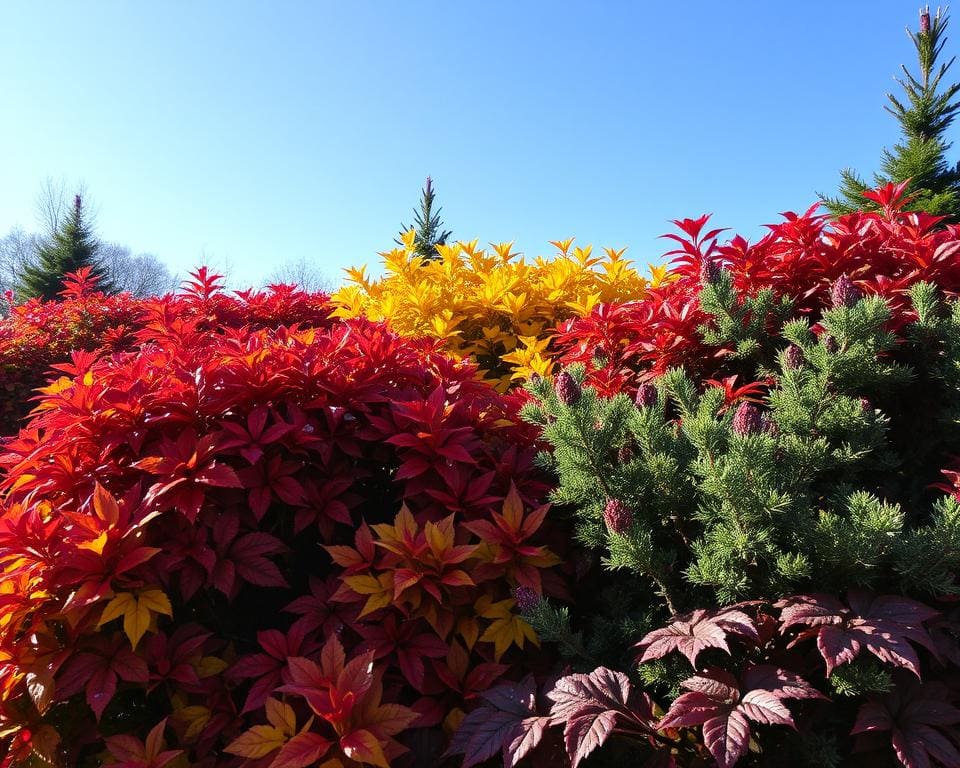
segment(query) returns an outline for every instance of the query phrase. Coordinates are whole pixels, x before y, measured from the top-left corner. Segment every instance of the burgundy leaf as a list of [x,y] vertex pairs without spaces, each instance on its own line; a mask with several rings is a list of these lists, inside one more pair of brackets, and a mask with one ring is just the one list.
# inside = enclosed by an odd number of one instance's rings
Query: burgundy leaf
[[669,626],[649,632],[635,647],[643,652],[639,662],[644,662],[661,658],[674,651],[682,653],[695,669],[698,654],[708,648],[717,648],[728,653],[727,636],[732,635],[758,641],[756,626],[748,615],[738,610],[710,611],[699,609],[690,613],[675,617]]
[[536,684],[531,674],[522,681],[498,686],[481,694],[484,705],[470,712],[464,719],[454,734],[446,754],[464,754],[463,768],[470,768],[485,761],[502,751],[504,765],[508,768],[514,765],[541,741],[548,718],[538,716],[536,709]]
[[929,768],[932,759],[946,768],[960,768],[960,751],[950,736],[956,737],[956,727],[960,722],[960,710],[950,700],[949,692],[945,685],[936,682],[922,683],[902,672],[895,676],[896,687],[881,698],[875,697],[861,706],[851,734],[890,732],[892,745],[902,765],[906,768]]
[[737,762],[747,749],[750,737],[750,721],[766,725],[783,725],[794,727],[792,715],[783,702],[787,699],[822,698],[821,694],[801,678],[790,672],[768,665],[756,665],[746,669],[739,684],[730,674],[721,670],[712,669],[682,682],[682,687],[688,691],[675,700],[666,714],[657,725],[657,729],[702,725],[704,743],[720,768],[729,768]]
[[938,612],[924,604],[899,596],[877,596],[864,590],[851,589],[848,594],[849,607],[830,595],[801,595],[787,598],[776,605],[781,611],[781,633],[796,625],[806,626],[792,642],[790,646],[810,638],[816,638],[817,646],[826,664],[828,677],[836,667],[853,661],[864,648],[882,661],[908,669],[919,678],[919,660],[911,643],[919,644],[928,649],[934,656],[938,655],[935,643],[923,626],[925,622],[937,616]]
[[552,703],[550,713],[553,724],[564,723],[564,740],[568,756],[573,768],[604,742],[614,730],[619,719],[625,720],[644,729],[652,730],[652,702],[645,694],[640,697],[632,697],[629,679],[622,673],[601,667],[588,674],[574,674],[559,679],[546,696]]

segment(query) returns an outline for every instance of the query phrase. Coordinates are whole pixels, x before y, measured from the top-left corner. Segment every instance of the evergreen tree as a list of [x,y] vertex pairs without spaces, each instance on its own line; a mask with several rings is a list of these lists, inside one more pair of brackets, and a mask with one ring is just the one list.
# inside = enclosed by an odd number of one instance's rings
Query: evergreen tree
[[[422,194],[419,210],[414,209],[414,224],[402,227],[404,232],[415,229],[414,251],[417,255],[426,259],[434,259],[438,257],[436,246],[445,244],[452,233],[448,230],[444,230],[439,214],[442,209],[438,208],[434,213],[433,207],[435,196],[431,177],[428,176]],[[402,240],[396,239],[397,244],[402,244]]]
[[920,31],[908,33],[916,49],[919,62],[919,76],[915,77],[902,65],[904,78],[895,78],[906,94],[905,102],[888,93],[889,105],[885,107],[900,123],[902,134],[901,142],[883,152],[880,173],[874,175],[874,184],[869,184],[851,169],[842,170],[840,187],[836,197],[821,196],[824,205],[835,216],[855,210],[875,209],[877,205],[863,196],[872,187],[911,180],[907,191],[914,196],[908,208],[948,217],[952,221],[960,220],[960,164],[949,164],[945,156],[951,145],[944,137],[960,106],[960,102],[955,98],[960,90],[960,83],[954,83],[941,89],[942,81],[953,60],[938,66],[937,62],[946,41],[944,34],[949,18],[938,9],[932,20],[928,7],[920,12]]
[[103,268],[97,257],[100,245],[85,218],[81,195],[75,195],[74,205],[64,223],[38,250],[36,263],[27,266],[21,275],[16,293],[19,299],[24,300],[37,297],[47,300],[55,300],[62,289],[65,276],[83,267],[92,267],[92,275],[98,279],[98,287],[105,291],[111,290]]

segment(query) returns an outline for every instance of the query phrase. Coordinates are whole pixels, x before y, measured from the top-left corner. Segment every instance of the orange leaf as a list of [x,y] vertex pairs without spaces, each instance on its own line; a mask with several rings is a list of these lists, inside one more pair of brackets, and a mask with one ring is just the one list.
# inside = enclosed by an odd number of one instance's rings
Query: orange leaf
[[225,752],[241,757],[252,759],[259,759],[284,746],[286,737],[283,731],[271,725],[257,725],[242,734],[224,748]]

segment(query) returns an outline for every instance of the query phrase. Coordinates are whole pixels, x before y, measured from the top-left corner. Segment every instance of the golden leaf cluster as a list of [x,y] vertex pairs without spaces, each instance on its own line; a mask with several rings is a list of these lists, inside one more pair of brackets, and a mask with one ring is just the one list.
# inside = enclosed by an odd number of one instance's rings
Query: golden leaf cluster
[[664,269],[651,269],[652,278],[644,278],[624,256],[625,249],[606,248],[600,256],[589,246],[573,247],[573,240],[551,241],[557,253],[529,260],[513,251],[513,243],[492,244],[489,250],[478,247],[478,240],[437,247],[437,259],[425,259],[414,254],[412,237],[403,237],[404,246],[381,254],[384,264],[384,277],[369,279],[365,267],[347,269],[348,283],[333,295],[334,317],[366,316],[372,320],[385,320],[400,334],[440,339],[450,352],[472,358],[501,391],[535,373],[545,376],[552,372],[550,353],[551,331],[560,321],[588,314],[599,304],[640,299],[648,287],[668,279]]

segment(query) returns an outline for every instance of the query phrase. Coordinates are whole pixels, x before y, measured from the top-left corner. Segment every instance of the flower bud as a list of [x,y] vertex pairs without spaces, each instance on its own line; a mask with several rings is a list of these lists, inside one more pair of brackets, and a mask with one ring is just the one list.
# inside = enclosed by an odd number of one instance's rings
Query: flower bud
[[605,506],[603,513],[604,520],[609,531],[613,533],[622,535],[628,531],[633,524],[633,515],[630,509],[622,502],[616,499],[608,499]]
[[571,375],[567,371],[562,371],[554,378],[554,388],[558,398],[563,404],[569,406],[574,404],[580,399],[581,393],[581,387]]
[[873,410],[873,406],[870,400],[866,398],[860,398],[859,402],[862,412],[869,413]]
[[633,458],[633,452],[630,446],[624,446],[619,449],[618,454],[618,461],[623,464],[629,463]]
[[826,335],[823,340],[824,346],[827,352],[831,354],[835,354],[839,351],[839,347],[834,337]]
[[760,431],[762,427],[761,412],[756,406],[748,402],[742,402],[738,407],[734,415],[732,422],[732,428],[734,433],[740,436],[746,436]]
[[525,586],[518,586],[514,594],[517,607],[521,613],[527,613],[533,610],[537,605],[540,599],[538,594],[532,588]]
[[929,33],[931,25],[929,9],[928,7],[920,11],[920,33]]
[[800,368],[804,361],[804,354],[801,348],[796,345],[792,344],[786,349],[785,358],[786,368],[793,370]]
[[644,383],[638,388],[635,401],[637,406],[641,408],[651,408],[657,405],[658,401],[658,395],[657,388],[653,385],[649,383]]
[[849,307],[853,305],[863,297],[863,293],[850,279],[846,274],[842,274],[834,283],[831,289],[831,299],[833,308]]

